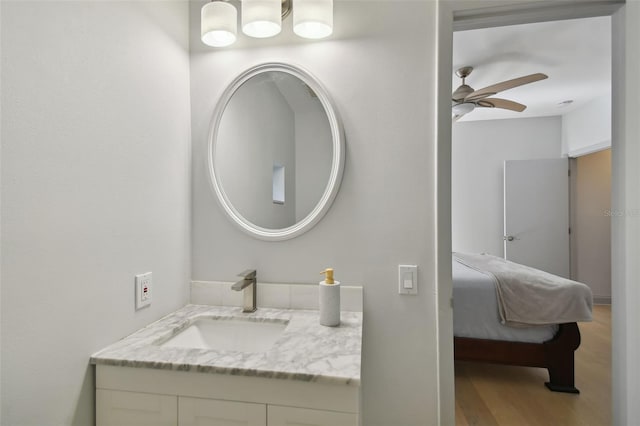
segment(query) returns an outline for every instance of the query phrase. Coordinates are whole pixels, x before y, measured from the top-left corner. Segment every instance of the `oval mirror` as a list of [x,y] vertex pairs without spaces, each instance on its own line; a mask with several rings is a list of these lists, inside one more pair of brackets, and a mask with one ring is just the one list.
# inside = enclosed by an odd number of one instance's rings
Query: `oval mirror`
[[339,189],[344,165],[344,136],[339,118],[326,91],[311,75],[299,68],[286,64],[270,63],[253,67],[237,77],[225,91],[214,113],[210,136],[208,158],[211,182],[219,202],[229,218],[245,232],[263,240],[284,240],[300,235],[314,226],[329,209]]

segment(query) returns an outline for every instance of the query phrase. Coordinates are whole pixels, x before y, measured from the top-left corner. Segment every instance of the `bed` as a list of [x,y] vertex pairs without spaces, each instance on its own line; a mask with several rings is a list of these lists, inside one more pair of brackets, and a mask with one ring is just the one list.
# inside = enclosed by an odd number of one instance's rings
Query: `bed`
[[[580,344],[580,334],[577,321],[591,321],[592,295],[586,285],[567,280],[491,256],[490,263],[484,263],[489,255],[471,255],[454,253],[452,265],[454,310],[454,346],[455,360],[493,363],[510,365],[547,368],[550,380],[544,384],[552,391],[570,393],[579,393],[574,381],[574,353]],[[560,308],[547,312],[535,304],[553,305],[554,301],[544,301],[549,295],[527,297],[538,300],[531,303],[536,310],[542,312],[540,317],[516,318],[515,322],[505,317],[501,289],[502,278],[492,264],[509,268],[516,267],[517,274],[521,270],[540,275],[542,281],[557,280],[561,284],[567,283],[573,287],[561,304]],[[561,307],[575,304],[566,310]],[[533,274],[526,278],[531,282]],[[530,319],[535,324],[527,324]]]

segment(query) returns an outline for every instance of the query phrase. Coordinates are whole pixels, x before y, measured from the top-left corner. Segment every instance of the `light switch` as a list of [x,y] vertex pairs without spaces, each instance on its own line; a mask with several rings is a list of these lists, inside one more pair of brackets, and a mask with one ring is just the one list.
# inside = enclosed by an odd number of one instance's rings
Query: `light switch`
[[413,287],[413,278],[411,273],[405,273],[403,279],[403,285],[404,289],[412,289]]
[[398,290],[399,294],[408,294],[413,295],[417,294],[417,265],[398,265]]

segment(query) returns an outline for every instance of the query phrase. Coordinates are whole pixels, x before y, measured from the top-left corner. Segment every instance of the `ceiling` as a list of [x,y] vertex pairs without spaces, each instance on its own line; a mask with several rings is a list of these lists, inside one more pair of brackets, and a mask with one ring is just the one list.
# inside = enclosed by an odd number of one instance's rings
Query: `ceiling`
[[[499,93],[495,97],[512,100],[527,105],[527,109],[520,113],[506,110],[489,108],[478,108],[461,118],[460,121],[469,121],[562,115],[578,108],[598,97],[610,94],[611,88],[611,18],[601,17],[538,23],[454,32],[452,92],[462,83],[455,73],[456,69],[468,65],[475,68],[465,82],[476,90],[501,81],[539,72],[546,74],[550,78]],[[574,101],[569,106],[559,106],[559,103],[569,100]]]

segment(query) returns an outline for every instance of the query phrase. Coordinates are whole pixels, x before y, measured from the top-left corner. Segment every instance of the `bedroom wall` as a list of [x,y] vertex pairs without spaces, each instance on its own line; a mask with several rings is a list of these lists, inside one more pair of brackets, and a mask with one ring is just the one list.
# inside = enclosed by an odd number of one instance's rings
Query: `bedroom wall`
[[454,123],[452,129],[452,251],[479,253],[484,252],[503,257],[503,173],[505,160],[519,160],[557,158],[561,158],[561,117],[551,117],[461,122]]
[[579,108],[562,116],[562,153],[571,157],[575,157],[607,148],[611,146],[611,93],[602,95]]
[[[2,425],[29,426],[94,425],[94,370],[89,364],[89,355],[187,303],[190,254],[190,148],[188,26],[187,2],[147,1],[141,2],[1,1],[1,25],[2,163],[1,258],[2,300],[1,335]],[[154,296],[152,306],[136,312],[134,306],[134,274],[153,271]]]
[[[362,387],[363,424],[369,426],[412,426],[433,425],[438,423],[437,324],[435,275],[435,102],[431,101],[434,93],[436,45],[436,1],[335,1],[335,33],[330,40],[312,43],[293,36],[289,20],[283,27],[283,33],[271,40],[250,40],[242,35],[232,49],[211,49],[202,45],[198,26],[191,29],[191,81],[193,152],[193,248],[192,279],[197,280],[233,280],[237,273],[247,268],[257,268],[259,282],[317,283],[320,279],[318,272],[329,265],[336,269],[336,277],[340,282],[364,286],[364,311]],[[254,239],[236,228],[223,214],[210,188],[206,155],[207,136],[214,107],[225,87],[241,72],[255,64],[280,61],[299,65],[315,76],[329,92],[343,121],[346,137],[346,161],[342,185],[331,209],[318,225],[298,238],[280,242],[267,242]],[[400,296],[397,292],[397,266],[403,262],[419,266],[418,296]],[[191,21],[198,22],[202,2],[191,2]]]
[[572,218],[571,232],[572,246],[572,278],[588,285],[592,289],[595,303],[611,303],[611,221],[613,217],[622,213],[611,209],[611,149],[598,152],[582,156],[572,161],[572,206],[571,210]]

